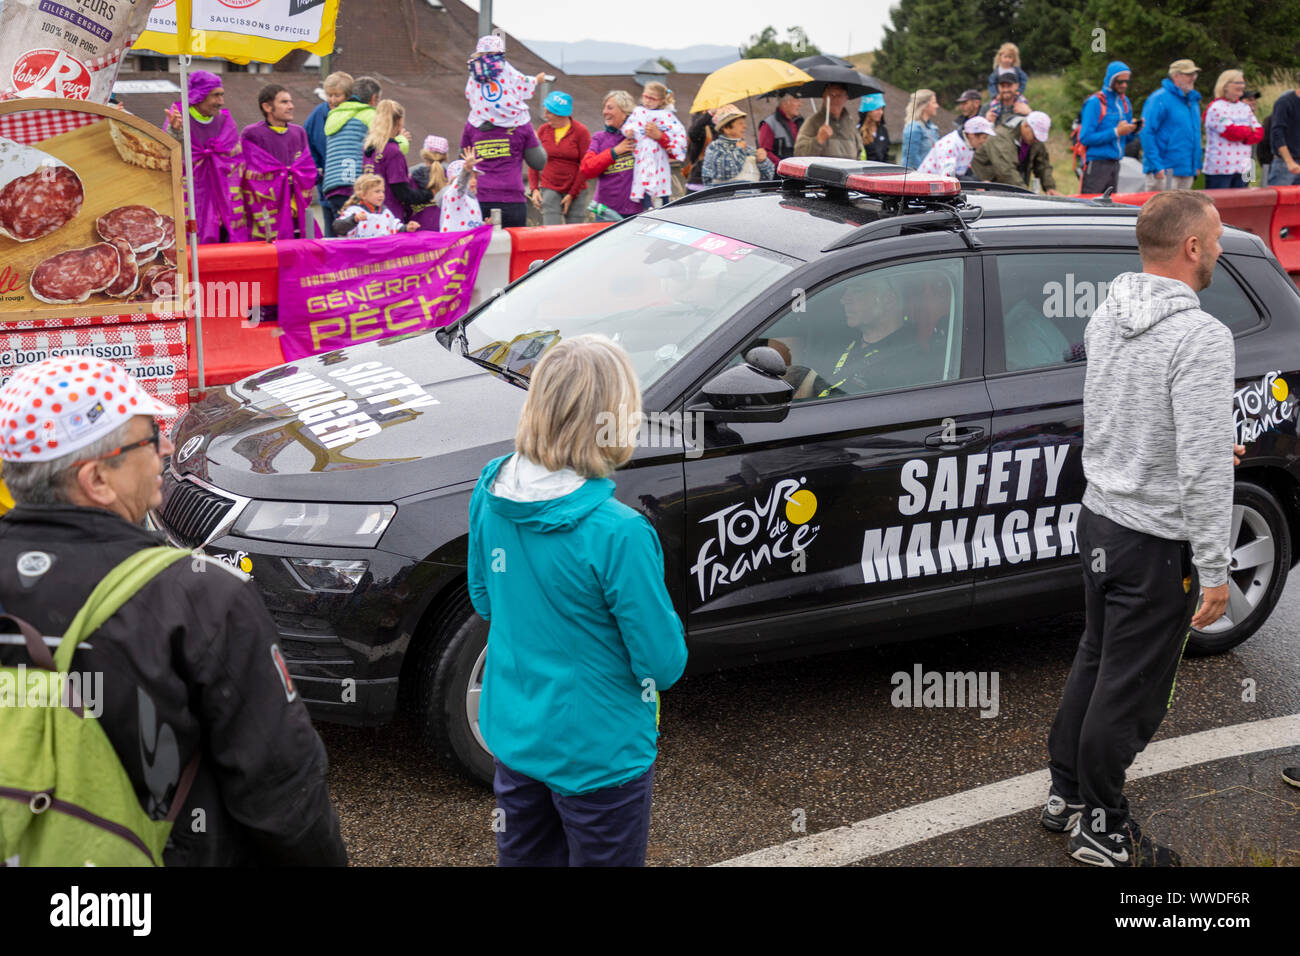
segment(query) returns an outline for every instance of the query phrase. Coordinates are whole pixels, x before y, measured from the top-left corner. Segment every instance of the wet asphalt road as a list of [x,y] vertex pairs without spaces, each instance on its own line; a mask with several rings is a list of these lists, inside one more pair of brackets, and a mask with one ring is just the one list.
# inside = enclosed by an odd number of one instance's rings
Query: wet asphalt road
[[[808,835],[1046,767],[1046,736],[1077,644],[1083,616],[1070,615],[1029,624],[692,677],[665,691],[648,858],[649,865],[708,865],[805,835],[793,828],[802,819]],[[496,857],[491,822],[494,796],[424,756],[411,721],[403,718],[381,729],[318,725],[331,758],[331,789],[353,865],[493,865]],[[1300,739],[1288,749],[1222,760],[1131,782],[1125,790],[1139,819],[1153,835],[1177,846],[1188,863],[1200,865],[1300,864],[1300,791],[1278,782],[1278,769],[1300,764]],[[1183,660],[1174,701],[1156,740],[1300,712],[1300,577],[1294,574],[1270,620],[1249,641],[1223,656]],[[863,860],[864,865],[1069,865],[1063,839],[1038,827],[1035,809]],[[998,671],[999,714],[981,719],[977,708],[897,708],[891,705],[892,675],[920,664],[925,671]],[[1254,681],[1254,701],[1243,701],[1244,681]]]

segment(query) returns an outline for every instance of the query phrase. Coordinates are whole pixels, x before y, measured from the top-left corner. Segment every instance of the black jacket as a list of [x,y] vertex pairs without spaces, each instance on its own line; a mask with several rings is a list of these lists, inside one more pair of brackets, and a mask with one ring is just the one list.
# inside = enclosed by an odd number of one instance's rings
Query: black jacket
[[[328,798],[326,753],[304,706],[272,650],[278,639],[272,620],[248,575],[215,559],[199,556],[172,564],[135,595],[74,653],[72,671],[103,674],[99,719],[147,812],[155,819],[165,817],[182,770],[201,747],[200,769],[164,852],[165,865],[341,865],[347,862],[337,816]],[[47,636],[60,636],[101,577],[135,551],[162,543],[154,534],[108,511],[72,506],[19,506],[0,519],[0,599],[6,612],[27,620]],[[0,663],[26,662],[26,648],[0,643]],[[28,558],[19,571],[19,557],[27,552],[44,552],[52,561]],[[35,577],[30,573],[46,564],[49,569]]]

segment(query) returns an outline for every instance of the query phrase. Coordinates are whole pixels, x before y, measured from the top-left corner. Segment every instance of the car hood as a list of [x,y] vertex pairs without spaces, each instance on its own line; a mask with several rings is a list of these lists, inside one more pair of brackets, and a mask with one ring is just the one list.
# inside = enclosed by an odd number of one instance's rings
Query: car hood
[[339,350],[280,366],[211,392],[192,407],[176,428],[171,468],[180,475],[192,474],[222,490],[254,498],[330,501],[389,501],[475,478],[487,461],[510,450],[526,392],[443,347],[434,333],[422,333]]

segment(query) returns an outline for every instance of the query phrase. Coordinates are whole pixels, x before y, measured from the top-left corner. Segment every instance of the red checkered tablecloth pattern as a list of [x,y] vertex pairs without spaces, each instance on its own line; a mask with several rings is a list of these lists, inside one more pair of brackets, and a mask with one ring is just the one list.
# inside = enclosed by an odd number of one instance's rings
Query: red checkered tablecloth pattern
[[[182,415],[189,403],[186,345],[187,335],[186,323],[183,319],[168,322],[158,321],[142,324],[26,331],[12,331],[8,325],[0,327],[0,384],[7,380],[16,368],[54,356],[88,354],[120,364],[129,370],[150,395],[176,407]],[[177,418],[160,419],[160,426],[169,432]]]
[[64,110],[35,110],[0,116],[0,137],[26,145],[36,145],[53,136],[72,131],[105,118],[92,113],[83,113]]
[[182,315],[174,312],[142,313],[114,315],[5,321],[0,321],[0,333],[16,330],[99,326],[157,321],[165,322],[182,320]]

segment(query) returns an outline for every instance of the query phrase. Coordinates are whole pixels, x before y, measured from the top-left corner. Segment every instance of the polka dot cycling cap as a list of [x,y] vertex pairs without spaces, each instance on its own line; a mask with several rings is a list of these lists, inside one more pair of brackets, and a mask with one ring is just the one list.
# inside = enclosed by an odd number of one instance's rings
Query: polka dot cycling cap
[[101,440],[135,415],[175,416],[176,409],[149,396],[130,373],[117,364],[93,357],[70,356],[62,358],[51,358],[17,369],[0,391],[0,460],[19,462],[51,461]]

